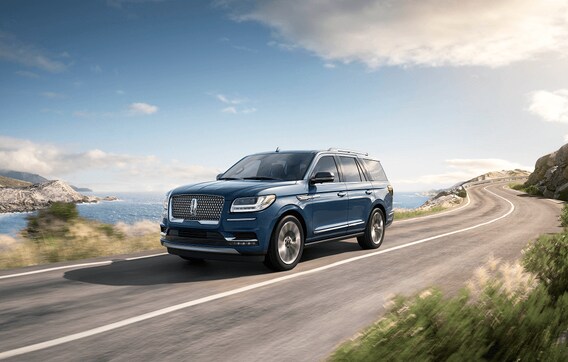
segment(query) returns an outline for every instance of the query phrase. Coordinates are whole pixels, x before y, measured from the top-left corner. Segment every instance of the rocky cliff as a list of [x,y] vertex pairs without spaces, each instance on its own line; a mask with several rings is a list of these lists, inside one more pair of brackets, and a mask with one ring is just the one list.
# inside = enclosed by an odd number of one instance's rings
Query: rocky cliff
[[534,172],[529,177],[524,187],[535,186],[543,196],[568,201],[568,143],[557,151],[539,158],[536,163]]
[[0,213],[13,212],[18,212],[31,211],[47,207],[54,202],[70,202],[74,203],[95,202],[99,200],[97,197],[90,197],[82,195],[74,190],[69,185],[62,181],[56,180],[24,187],[6,187],[0,188]]

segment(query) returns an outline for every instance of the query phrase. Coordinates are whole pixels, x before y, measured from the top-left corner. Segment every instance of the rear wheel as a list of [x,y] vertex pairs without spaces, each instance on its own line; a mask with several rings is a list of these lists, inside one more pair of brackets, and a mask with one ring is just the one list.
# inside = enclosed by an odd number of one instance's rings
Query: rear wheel
[[380,208],[374,208],[369,217],[364,235],[357,238],[359,245],[364,249],[375,249],[379,247],[382,243],[384,239],[385,229],[385,219],[384,214]]
[[265,260],[265,265],[274,270],[279,271],[291,270],[295,267],[301,258],[303,252],[304,242],[304,236],[302,226],[296,217],[289,215],[281,219],[276,226],[272,235],[268,251]]

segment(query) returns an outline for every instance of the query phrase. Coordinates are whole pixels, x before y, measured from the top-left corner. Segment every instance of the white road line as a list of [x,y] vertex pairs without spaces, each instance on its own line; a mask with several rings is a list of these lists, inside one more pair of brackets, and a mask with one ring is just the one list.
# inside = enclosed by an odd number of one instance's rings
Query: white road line
[[217,300],[263,287],[319,272],[363,259],[391,252],[437,239],[471,230],[494,223],[508,216],[515,210],[515,206],[510,201],[503,197],[498,195],[491,191],[487,190],[488,185],[484,190],[509,203],[511,207],[509,211],[500,217],[473,226],[427,238],[379,251],[354,257],[309,270],[283,276],[224,292],[193,300],[161,309],[85,331],[11,350],[0,353],[0,359],[12,357],[48,348],[102,333],[153,318],[194,306]]
[[[42,269],[32,271],[13,274],[3,275],[0,276],[0,280],[5,279],[36,274],[54,271],[65,269],[77,268],[93,266],[100,265],[105,265],[110,264],[114,261],[110,260],[96,262],[75,264],[64,266]],[[159,256],[167,255],[169,253],[159,253],[155,254],[137,257],[126,258],[123,260],[129,261],[148,258]]]
[[129,261],[143,259],[150,258],[158,256],[168,255],[168,253],[167,253],[163,252],[165,253],[161,253],[155,254],[142,256],[136,257],[126,258],[123,260]]
[[99,262],[95,262],[78,264],[56,267],[45,269],[36,270],[32,271],[13,274],[4,275],[0,276],[0,279],[5,279],[23,276],[37,274],[47,272],[73,268],[79,267],[83,267],[100,265],[104,265],[111,264],[113,261],[103,261]]

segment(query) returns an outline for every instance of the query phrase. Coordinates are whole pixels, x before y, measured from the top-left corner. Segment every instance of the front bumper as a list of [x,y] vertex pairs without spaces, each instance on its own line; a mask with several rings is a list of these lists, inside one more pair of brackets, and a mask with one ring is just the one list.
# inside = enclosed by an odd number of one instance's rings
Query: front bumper
[[266,258],[264,254],[245,254],[241,253],[234,248],[226,247],[216,247],[202,246],[187,244],[182,244],[166,241],[162,239],[162,245],[166,247],[169,254],[200,259],[217,260],[249,261],[262,261]]
[[274,223],[277,218],[276,209],[270,208],[260,212],[234,214],[225,209],[218,223],[204,223],[200,221],[163,219],[161,225],[161,244],[167,248],[169,253],[182,256],[209,259],[237,260],[258,258],[262,260],[266,255]]

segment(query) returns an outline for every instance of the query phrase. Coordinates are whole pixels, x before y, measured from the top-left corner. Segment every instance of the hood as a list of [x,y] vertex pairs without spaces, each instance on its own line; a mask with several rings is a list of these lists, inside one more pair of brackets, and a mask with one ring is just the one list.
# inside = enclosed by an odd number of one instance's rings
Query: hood
[[[248,180],[219,180],[181,186],[172,190],[171,195],[188,194],[200,194],[217,195],[225,197],[225,199],[230,200],[241,197],[255,196],[261,194],[282,193],[283,189],[295,189],[299,182],[295,181],[270,181]],[[275,189],[280,189],[277,193]]]

